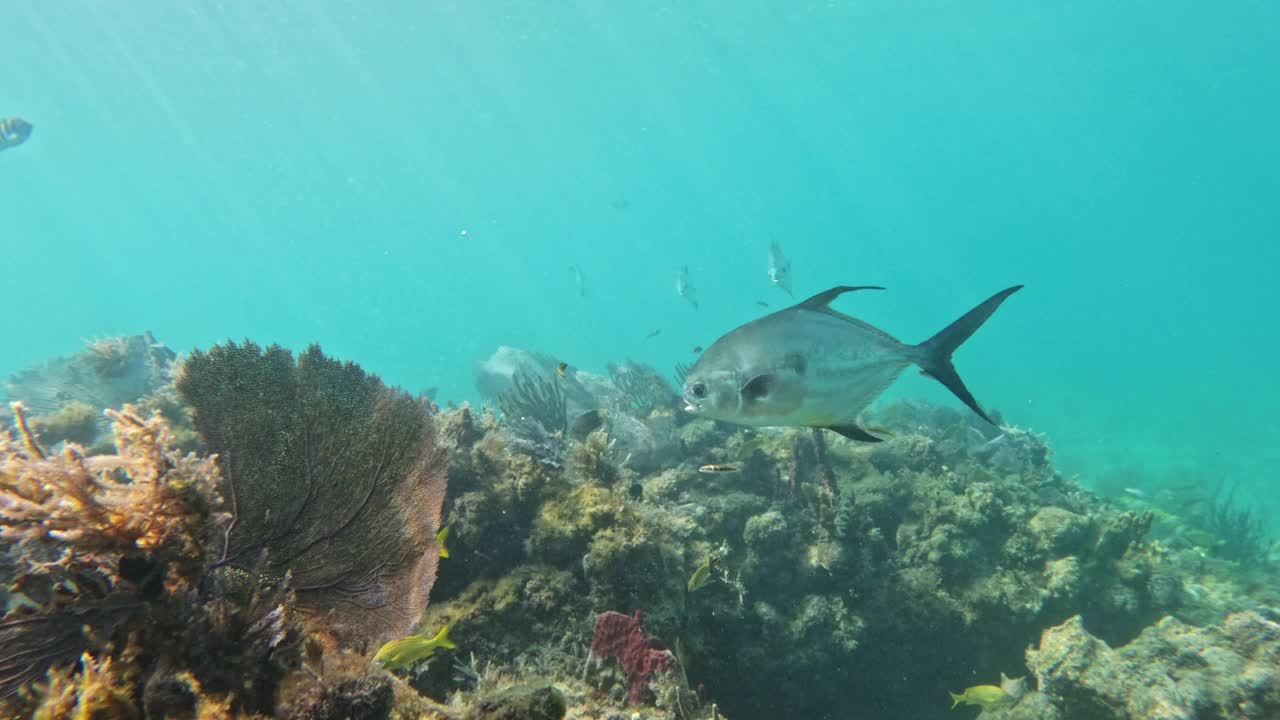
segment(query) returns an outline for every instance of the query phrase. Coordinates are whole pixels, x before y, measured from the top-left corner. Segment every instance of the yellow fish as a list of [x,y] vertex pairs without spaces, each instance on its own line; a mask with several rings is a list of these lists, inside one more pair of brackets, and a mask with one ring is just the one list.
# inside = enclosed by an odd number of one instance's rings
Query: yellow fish
[[449,627],[445,626],[435,637],[429,639],[418,634],[386,643],[375,655],[374,662],[388,669],[396,669],[406,667],[431,657],[438,648],[452,649],[457,646],[446,637]]
[[990,685],[977,685],[965,689],[962,694],[949,693],[953,701],[952,710],[962,703],[982,707],[996,705],[1007,701],[1010,697],[1001,687]]
[[712,570],[711,563],[711,558],[709,554],[704,561],[695,571],[689,579],[687,586],[688,592],[693,592],[705,586],[710,579]]
[[449,558],[449,552],[446,546],[446,542],[450,528],[446,526],[439,531],[436,536],[436,540],[440,548],[440,557],[445,558]]

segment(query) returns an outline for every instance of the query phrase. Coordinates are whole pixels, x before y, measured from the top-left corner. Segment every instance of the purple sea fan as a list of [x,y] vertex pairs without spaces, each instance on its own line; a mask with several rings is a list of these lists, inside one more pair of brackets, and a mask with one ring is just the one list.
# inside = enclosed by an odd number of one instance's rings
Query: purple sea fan
[[425,611],[439,560],[438,533],[447,481],[447,455],[437,444],[433,419],[427,406],[401,390],[389,388],[354,364],[331,360],[314,344],[294,362],[290,352],[276,345],[264,349],[247,341],[215,346],[207,352],[194,352],[185,362],[176,387],[194,409],[194,424],[212,452],[217,453],[235,518],[228,526],[216,564],[248,568],[264,557],[269,573],[290,574],[298,604],[317,630],[327,630],[337,642],[371,645],[409,632]]

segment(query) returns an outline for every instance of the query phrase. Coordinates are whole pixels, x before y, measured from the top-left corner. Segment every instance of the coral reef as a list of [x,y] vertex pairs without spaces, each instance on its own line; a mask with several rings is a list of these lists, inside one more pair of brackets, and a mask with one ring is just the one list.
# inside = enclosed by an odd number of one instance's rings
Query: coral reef
[[144,406],[143,399],[159,392],[170,380],[170,372],[177,355],[147,332],[142,335],[102,338],[86,342],[84,350],[69,357],[55,359],[14,374],[5,381],[3,388],[9,402],[22,402],[31,416],[31,426],[47,446],[68,440],[87,447],[100,446],[104,452],[109,452],[111,439],[110,424],[102,417],[102,411],[131,403]]
[[[19,403],[14,406],[15,434],[0,434],[0,548],[9,609],[0,622],[0,701],[10,715],[45,717],[233,717],[277,714],[300,718],[393,717],[398,707],[423,718],[428,702],[348,648],[360,649],[411,630],[425,607],[441,551],[435,539],[447,476],[445,451],[435,444],[434,422],[425,405],[347,364],[329,360],[314,346],[295,363],[286,351],[244,343],[193,354],[179,383],[213,456],[178,453],[169,426],[158,412],[144,418],[134,406],[111,412],[117,452],[93,455],[72,442],[55,452],[42,446]],[[311,687],[311,693],[283,692],[289,688]]]
[[982,715],[989,720],[1055,720],[1109,720],[1159,718],[1166,720],[1259,719],[1280,717],[1280,624],[1253,611],[1233,613],[1219,626],[1193,627],[1169,616],[1146,629],[1130,643],[1114,649],[1087,631],[1079,615],[1045,631],[1037,648],[1027,650],[1027,667],[1034,673],[1038,691],[1024,695],[1014,706],[993,709]]
[[[491,401],[506,395],[504,413],[466,405],[442,411],[312,347],[302,355],[245,342],[192,353],[175,384],[150,390],[144,406],[110,414],[117,449],[84,449],[86,409],[73,404],[43,415],[17,408],[0,450],[0,573],[8,613],[0,621],[0,686],[6,713],[21,716],[381,718],[447,720],[694,720],[845,717],[853,706],[884,717],[953,718],[949,693],[1001,683],[970,695],[1000,701],[954,711],[997,718],[1275,717],[1277,705],[1280,585],[1265,556],[1232,548],[1260,547],[1260,529],[1226,494],[1188,511],[1136,496],[1124,502],[1100,498],[1055,470],[1049,443],[1032,431],[980,422],[969,413],[923,403],[896,403],[864,419],[885,441],[867,445],[803,429],[743,429],[685,415],[666,381],[634,362],[613,367],[612,379],[573,369],[559,375],[553,358],[505,348],[476,370]],[[433,635],[446,626],[457,647],[391,673],[370,662],[380,642],[414,632]],[[132,367],[109,348],[85,367],[109,376]],[[194,455],[175,449],[186,423],[199,449]],[[449,559],[441,561],[435,533],[449,527]],[[1027,679],[1001,677],[1026,664]],[[700,473],[710,463],[732,471]]]
[[[594,629],[580,619],[612,608],[629,621],[642,611],[646,638],[679,656],[666,691],[640,694],[626,670],[611,681],[607,666],[586,678],[604,689],[610,702],[654,703],[654,710],[689,717],[710,712],[712,696],[730,717],[762,717],[783,713],[826,718],[828,709],[849,703],[848,679],[856,676],[865,698],[893,716],[942,717],[949,709],[944,689],[972,685],[973,674],[1014,668],[1041,630],[1080,613],[1092,633],[1110,643],[1126,643],[1163,615],[1201,606],[1198,597],[1183,588],[1182,573],[1147,542],[1152,515],[1118,511],[1055,472],[1043,438],[1015,428],[989,429],[958,412],[917,403],[889,407],[875,420],[892,434],[874,447],[832,438],[818,445],[809,430],[750,432],[660,411],[636,420],[647,425],[670,418],[683,450],[665,453],[656,467],[636,472],[607,427],[582,439],[567,438],[563,464],[513,438],[515,429],[496,423],[473,429],[467,446],[451,448],[461,492],[452,498],[445,516],[459,538],[454,555],[467,565],[440,587],[426,625],[452,624],[455,635],[484,659],[565,677],[586,657]],[[710,554],[716,557],[710,580],[691,593],[687,581]],[[696,472],[705,463],[735,463],[740,472],[719,477]],[[705,693],[682,694],[685,679]],[[917,691],[920,686],[938,688],[938,696]]]
[[[116,454],[88,456],[76,445],[66,445],[58,455],[47,455],[29,434],[0,436],[0,538],[18,559],[8,581],[11,606],[0,623],[0,694],[17,712],[61,718],[74,707],[86,717],[125,717],[138,714],[140,695],[158,718],[169,705],[165,688],[179,685],[196,690],[177,694],[179,704],[233,707],[251,712],[270,711],[274,688],[292,665],[299,634],[284,612],[290,597],[287,584],[249,575],[239,583],[219,582],[207,573],[209,542],[226,521],[214,459],[180,454],[171,448],[172,435],[159,415],[144,419],[130,406],[111,415],[118,450]],[[32,691],[19,691],[48,672],[48,682]],[[20,429],[25,427],[20,406],[14,411]],[[121,690],[126,683],[147,693]]]

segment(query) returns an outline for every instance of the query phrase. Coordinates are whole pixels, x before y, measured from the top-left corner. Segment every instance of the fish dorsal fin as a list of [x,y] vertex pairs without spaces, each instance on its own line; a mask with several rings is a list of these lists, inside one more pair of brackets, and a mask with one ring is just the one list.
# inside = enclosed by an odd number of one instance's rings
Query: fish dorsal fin
[[872,435],[865,430],[853,423],[849,423],[842,425],[827,426],[824,428],[830,430],[850,439],[865,442],[881,442],[883,439]]
[[830,312],[829,306],[832,301],[844,293],[861,290],[885,290],[880,286],[837,286],[815,295],[801,302],[795,306],[819,311]]

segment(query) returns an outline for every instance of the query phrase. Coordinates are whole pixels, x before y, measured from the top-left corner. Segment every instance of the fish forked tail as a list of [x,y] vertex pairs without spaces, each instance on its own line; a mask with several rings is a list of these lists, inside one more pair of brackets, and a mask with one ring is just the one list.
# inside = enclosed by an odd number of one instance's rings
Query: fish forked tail
[[431,640],[436,646],[448,649],[453,649],[457,647],[448,637],[449,626],[447,625],[439,631],[435,637]]
[[979,405],[962,381],[951,359],[952,353],[977,330],[1009,296],[1024,286],[1017,285],[997,293],[968,312],[932,337],[916,346],[917,354],[916,362],[925,374],[936,379],[987,422],[995,424]]
[[950,708],[954,710],[964,699],[964,695],[949,692],[948,693],[953,701],[953,705]]

